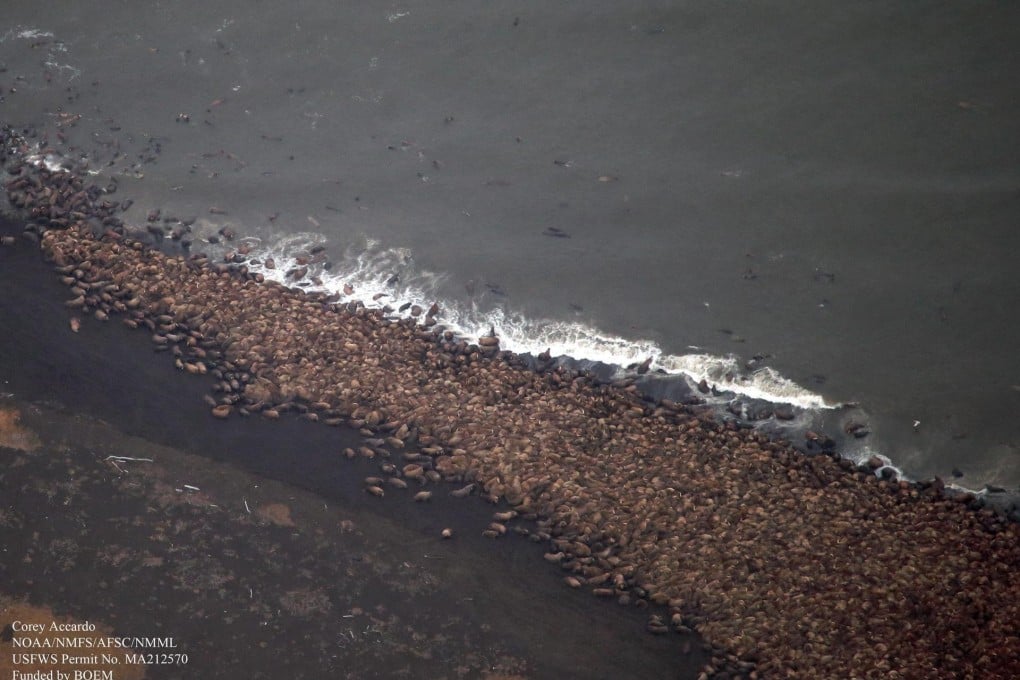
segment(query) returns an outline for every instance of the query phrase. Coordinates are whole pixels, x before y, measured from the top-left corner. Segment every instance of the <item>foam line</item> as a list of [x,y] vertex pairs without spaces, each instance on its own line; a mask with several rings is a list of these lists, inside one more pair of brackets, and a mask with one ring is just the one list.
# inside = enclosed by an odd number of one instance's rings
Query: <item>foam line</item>
[[[650,370],[685,377],[696,383],[704,380],[720,389],[750,398],[793,405],[805,409],[829,409],[838,407],[766,366],[748,374],[742,368],[738,357],[696,353],[680,355],[665,354],[659,345],[649,340],[623,338],[575,321],[530,318],[501,306],[484,305],[479,298],[463,302],[442,299],[437,292],[447,276],[423,271],[416,267],[411,252],[403,248],[384,248],[377,242],[368,240],[359,246],[350,246],[328,272],[313,263],[307,277],[316,276],[322,285],[308,285],[307,289],[342,293],[345,284],[355,288],[349,299],[360,300],[368,307],[398,310],[403,306],[416,304],[426,308],[436,301],[442,309],[441,324],[459,336],[473,340],[494,331],[499,338],[501,348],[515,353],[536,355],[547,350],[554,356],[624,367],[651,359]],[[269,245],[256,244],[248,256],[263,263],[270,257],[275,261],[275,269],[249,264],[249,269],[262,273],[266,278],[290,285],[296,284],[287,278],[287,272],[298,266],[297,258],[326,243],[325,236],[309,232],[302,232],[277,238]]]

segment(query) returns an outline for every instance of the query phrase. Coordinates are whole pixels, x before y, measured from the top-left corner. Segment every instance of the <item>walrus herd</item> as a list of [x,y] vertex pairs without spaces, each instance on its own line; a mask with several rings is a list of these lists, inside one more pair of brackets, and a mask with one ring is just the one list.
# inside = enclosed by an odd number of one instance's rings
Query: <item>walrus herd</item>
[[964,495],[946,495],[939,480],[917,484],[885,478],[831,454],[805,455],[786,442],[720,422],[693,406],[646,399],[627,381],[608,384],[550,362],[535,364],[501,350],[496,336],[469,341],[442,330],[440,308],[406,319],[392,319],[341,294],[311,293],[262,280],[239,263],[214,262],[204,255],[171,255],[126,236],[115,202],[73,170],[51,171],[27,160],[28,147],[8,131],[4,141],[8,197],[40,239],[40,247],[69,288],[72,324],[117,320],[151,334],[155,349],[169,353],[180,370],[215,376],[215,392],[209,398],[212,416],[278,418],[287,413],[329,425],[355,427],[366,437],[363,446],[342,453],[382,460],[380,475],[365,481],[371,495],[406,494],[407,500],[425,501],[446,482],[457,482],[455,495],[478,496],[507,505],[483,531],[498,541],[510,530],[546,545],[546,559],[563,569],[567,585],[634,607],[648,607],[650,632],[695,628],[714,649],[704,677],[881,678],[1020,678],[1020,527]]

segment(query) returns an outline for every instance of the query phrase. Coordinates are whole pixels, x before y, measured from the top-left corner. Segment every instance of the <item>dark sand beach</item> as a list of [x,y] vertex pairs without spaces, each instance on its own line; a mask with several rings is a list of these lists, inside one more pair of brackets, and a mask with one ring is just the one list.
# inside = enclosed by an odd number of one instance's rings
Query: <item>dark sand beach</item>
[[[261,283],[235,257],[230,264],[161,253],[129,239],[111,204],[75,177],[20,163],[13,139],[11,199],[37,221],[47,265],[19,241],[7,272],[39,292],[5,302],[11,326],[48,308],[48,318],[9,355],[40,357],[34,369],[13,358],[11,392],[32,394],[32,385],[89,384],[88,408],[120,430],[290,482],[355,509],[378,501],[391,522],[414,528],[442,547],[437,532],[457,518],[455,540],[476,555],[502,555],[511,580],[532,586],[531,573],[558,563],[560,591],[619,603],[606,617],[656,640],[670,673],[698,671],[701,662],[681,660],[690,640],[674,631],[698,630],[713,652],[702,672],[719,677],[1014,677],[1020,668],[1020,545],[1017,524],[971,495],[949,493],[940,479],[911,483],[856,466],[822,444],[813,456],[717,417],[703,406],[646,400],[629,380],[605,383],[538,358],[539,365],[499,351],[497,337],[461,339],[427,329],[442,310],[423,311],[418,320],[395,322],[355,304]],[[115,337],[139,354],[135,363],[108,341]],[[432,491],[434,502],[415,504],[410,499],[419,489]],[[580,677],[594,677],[604,665],[593,659]],[[40,283],[46,269],[56,268],[52,283]],[[650,677],[624,663],[632,677]],[[322,595],[308,595],[304,596],[324,608]],[[614,647],[635,649],[621,636]],[[245,519],[234,497],[231,513]]]

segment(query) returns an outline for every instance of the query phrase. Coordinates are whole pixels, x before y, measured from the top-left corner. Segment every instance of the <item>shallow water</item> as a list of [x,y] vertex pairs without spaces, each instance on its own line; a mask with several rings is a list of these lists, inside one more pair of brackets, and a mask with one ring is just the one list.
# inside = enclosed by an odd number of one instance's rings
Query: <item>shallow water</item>
[[[58,131],[90,159],[99,181],[118,179],[118,197],[136,200],[127,218],[141,224],[151,209],[195,221],[195,235],[207,237],[226,224],[278,252],[283,239],[307,233],[324,242],[338,273],[369,261],[358,285],[368,289],[400,273],[390,293],[439,300],[472,332],[496,324],[502,334],[578,356],[629,363],[654,355],[660,368],[675,369],[691,354],[715,356],[713,382],[755,357],[801,388],[796,397],[859,402],[872,431],[857,455],[881,451],[912,477],[964,475],[955,481],[968,487],[1020,485],[1020,361],[1020,326],[1009,315],[1020,299],[1012,258],[1020,247],[1016,230],[1020,104],[1015,95],[1020,9],[993,3],[934,10],[910,2],[824,7],[814,3],[660,3],[481,6],[466,2],[344,6],[312,1],[287,5],[99,2],[84,6],[18,1],[6,11],[0,51],[3,119]],[[60,113],[82,115],[73,126]]]

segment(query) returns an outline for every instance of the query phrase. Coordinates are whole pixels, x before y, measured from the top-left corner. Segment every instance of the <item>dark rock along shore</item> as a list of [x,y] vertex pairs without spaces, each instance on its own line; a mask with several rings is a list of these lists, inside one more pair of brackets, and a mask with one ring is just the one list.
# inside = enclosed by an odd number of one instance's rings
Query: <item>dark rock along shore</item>
[[694,627],[717,651],[706,673],[800,677],[1015,677],[1020,671],[1020,529],[966,495],[949,498],[938,482],[918,485],[884,478],[828,455],[806,456],[781,441],[723,424],[692,407],[643,399],[632,386],[604,384],[558,366],[534,370],[487,338],[473,345],[410,320],[395,322],[352,302],[259,282],[242,267],[164,254],[125,238],[113,204],[71,172],[52,172],[24,162],[25,148],[10,137],[10,201],[37,225],[43,251],[71,289],[70,311],[82,323],[121,317],[129,326],[146,328],[183,371],[214,374],[219,381],[213,414],[277,418],[288,412],[332,425],[354,425],[368,438],[348,456],[393,457],[388,476],[369,485],[384,493],[412,493],[440,480],[456,481],[465,493],[508,502],[515,509],[485,530],[496,539],[517,519],[538,522],[531,536],[547,545],[547,558],[565,568],[567,584],[634,606],[650,606],[649,631]]

